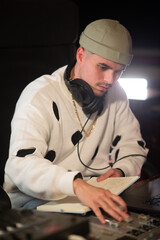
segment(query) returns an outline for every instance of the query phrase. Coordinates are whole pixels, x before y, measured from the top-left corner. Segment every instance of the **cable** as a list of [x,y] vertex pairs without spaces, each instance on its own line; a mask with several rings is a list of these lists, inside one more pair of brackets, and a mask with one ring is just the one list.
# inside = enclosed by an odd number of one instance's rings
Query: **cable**
[[87,168],[93,170],[103,170],[108,168],[111,166],[109,166],[102,168],[93,168],[86,165],[81,159],[79,151],[79,141],[77,144],[77,153],[79,160],[81,163],[83,165]]
[[116,162],[128,157],[133,156],[140,156],[146,158],[148,158],[144,155],[140,154],[129,154],[131,155],[127,155],[118,159],[117,161],[116,159]]
[[[80,161],[82,165],[91,170],[103,170],[108,168],[111,166],[109,166],[102,168],[93,168],[86,165],[81,159],[79,149],[79,142],[78,140],[77,147],[77,153],[79,160]],[[83,131],[83,130],[88,122],[91,116],[91,114],[90,114],[83,127],[81,131],[81,135]]]
[[[97,171],[102,170],[104,170],[108,168],[113,167],[114,164],[119,161],[125,158],[132,156],[140,156],[146,158],[148,158],[144,155],[140,154],[133,154],[127,155],[118,159],[115,163],[114,162],[112,166],[110,166],[110,165],[103,168],[93,168],[86,165],[81,159],[79,149],[79,142],[78,140],[77,147],[77,153],[79,160],[80,161],[82,165],[91,170],[99,170]],[[83,127],[81,131],[81,135],[83,131],[83,130],[88,122],[91,116],[91,114],[90,114]]]

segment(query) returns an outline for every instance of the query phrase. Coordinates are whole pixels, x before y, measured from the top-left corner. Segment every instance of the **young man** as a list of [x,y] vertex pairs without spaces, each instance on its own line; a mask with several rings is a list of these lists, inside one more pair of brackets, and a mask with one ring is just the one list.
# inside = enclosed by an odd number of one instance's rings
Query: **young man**
[[105,223],[104,217],[101,212],[101,208],[119,221],[128,217],[126,205],[122,198],[113,194],[107,190],[91,186],[85,181],[93,176],[99,176],[98,181],[111,177],[119,177],[135,175],[139,175],[147,154],[144,141],[141,136],[139,124],[130,109],[126,95],[117,82],[118,79],[132,59],[132,47],[131,38],[126,28],[117,21],[108,19],[102,19],[93,22],[87,26],[80,36],[80,46],[77,51],[76,58],[76,62],[71,66],[65,66],[57,70],[51,75],[45,75],[30,83],[23,91],[17,103],[12,122],[12,129],[9,156],[5,169],[5,182],[4,186],[10,197],[13,207],[33,208],[47,201],[60,199],[70,195],[75,195],[85,204],[91,208],[102,223]]

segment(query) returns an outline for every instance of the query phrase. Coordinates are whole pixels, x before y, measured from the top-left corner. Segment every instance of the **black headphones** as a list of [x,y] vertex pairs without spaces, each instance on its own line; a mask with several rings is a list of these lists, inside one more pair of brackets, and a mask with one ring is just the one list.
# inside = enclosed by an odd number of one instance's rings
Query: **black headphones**
[[99,116],[102,111],[103,109],[104,97],[105,96],[99,97],[95,96],[95,95],[92,89],[88,83],[81,79],[76,78],[71,81],[69,79],[71,70],[72,70],[73,65],[68,65],[65,71],[64,76],[65,83],[68,89],[71,93],[73,97],[81,106],[83,110],[83,111],[86,115],[91,114],[97,111]]

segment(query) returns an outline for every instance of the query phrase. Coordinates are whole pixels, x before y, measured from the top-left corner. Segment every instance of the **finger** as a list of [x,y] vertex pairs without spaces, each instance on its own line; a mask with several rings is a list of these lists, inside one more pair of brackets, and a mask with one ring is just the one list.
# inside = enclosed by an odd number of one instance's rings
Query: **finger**
[[[99,207],[100,207],[107,213],[112,217],[118,221],[122,221],[124,219],[122,218],[127,218],[127,215],[126,217],[121,215],[120,212],[115,208],[119,208],[118,207],[114,202],[113,204],[108,201],[104,200],[106,201],[99,201]],[[110,200],[111,202],[113,201],[111,200]]]
[[121,199],[119,198],[121,197],[115,196],[114,195],[112,199],[106,199],[106,201],[109,206],[109,213],[115,218],[120,221],[123,219],[125,219],[129,218],[129,215],[127,213],[127,207],[123,200]]
[[97,206],[96,208],[92,208],[93,211],[101,223],[104,224],[106,223],[105,220],[104,216],[103,216],[101,211]]
[[120,214],[127,213],[127,206],[125,202],[118,196],[116,196],[112,195],[112,199],[110,200],[111,199],[107,199],[105,200],[109,202],[108,203],[110,206],[111,207],[115,209],[115,211],[116,211]]
[[113,200],[117,205],[118,203],[118,209],[123,210],[123,212],[128,212],[127,205],[123,199],[119,196],[112,194],[111,196]]

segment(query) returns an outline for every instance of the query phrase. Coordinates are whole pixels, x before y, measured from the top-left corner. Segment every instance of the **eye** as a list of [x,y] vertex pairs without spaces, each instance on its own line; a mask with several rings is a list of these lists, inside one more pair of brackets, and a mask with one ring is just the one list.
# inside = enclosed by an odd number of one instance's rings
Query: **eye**
[[120,75],[125,71],[123,70],[118,70],[113,73],[116,75]]
[[108,68],[110,67],[105,64],[98,64],[99,69],[102,71],[106,71],[108,69],[110,69]]

